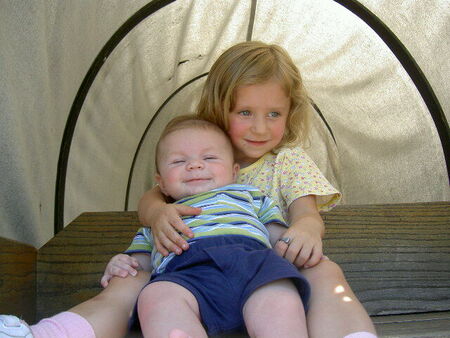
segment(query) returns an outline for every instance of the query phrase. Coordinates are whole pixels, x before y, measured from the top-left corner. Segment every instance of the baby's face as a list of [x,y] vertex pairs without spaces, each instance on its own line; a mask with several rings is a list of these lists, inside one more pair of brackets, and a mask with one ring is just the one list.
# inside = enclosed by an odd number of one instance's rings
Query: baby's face
[[234,183],[236,178],[239,167],[234,163],[232,151],[231,147],[227,141],[225,136],[216,131],[212,130],[196,128],[188,128],[175,131],[166,136],[160,145],[160,153],[158,161],[159,174],[156,175],[156,179],[162,191],[176,200],[191,195],[204,192],[213,189],[229,184]]

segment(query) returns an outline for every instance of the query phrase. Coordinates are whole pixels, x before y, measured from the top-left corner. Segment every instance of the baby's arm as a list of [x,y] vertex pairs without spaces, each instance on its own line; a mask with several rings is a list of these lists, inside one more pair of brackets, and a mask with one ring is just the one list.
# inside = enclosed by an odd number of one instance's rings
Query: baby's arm
[[322,245],[322,238],[324,234],[324,224],[316,205],[316,200],[314,195],[308,195],[297,199],[289,205],[288,213],[289,211],[290,226],[282,236],[291,238],[291,243],[287,244],[279,240],[274,247],[277,252],[298,267],[311,267],[317,264],[323,256]]
[[282,225],[279,223],[270,223],[265,225],[269,232],[269,240],[273,248],[274,247],[278,241],[286,231],[287,230],[286,226]]
[[115,276],[124,278],[129,275],[136,276],[138,270],[142,270],[146,271],[151,272],[151,258],[149,254],[143,253],[137,253],[130,255],[121,253],[113,256],[107,265],[104,274],[101,279],[101,284],[103,287],[107,287],[111,279]]
[[139,270],[143,270],[148,272],[152,272],[152,268],[151,255],[146,253],[133,253],[132,255],[131,253],[131,257],[137,260],[139,264],[138,269]]
[[187,250],[189,247],[187,242],[180,236],[179,232],[189,237],[193,237],[192,230],[184,224],[180,216],[197,215],[201,213],[201,209],[178,204],[167,203],[164,196],[158,186],[157,186],[146,192],[140,200],[138,207],[138,214],[140,222],[145,226],[149,226],[152,230],[156,248],[160,253],[167,257],[170,251],[180,255],[183,250]]

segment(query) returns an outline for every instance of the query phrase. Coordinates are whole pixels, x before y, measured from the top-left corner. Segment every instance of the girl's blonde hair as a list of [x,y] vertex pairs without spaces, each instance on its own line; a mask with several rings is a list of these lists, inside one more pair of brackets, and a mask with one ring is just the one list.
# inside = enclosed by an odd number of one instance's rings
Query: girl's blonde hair
[[291,146],[301,143],[305,143],[308,137],[311,106],[298,69],[286,51],[281,46],[255,41],[250,41],[237,44],[228,49],[216,60],[211,69],[204,85],[197,111],[200,117],[216,124],[226,131],[229,127],[228,116],[235,106],[235,94],[238,87],[247,85],[260,84],[275,78],[279,80],[290,100],[290,110],[286,125],[286,130],[283,138],[277,148],[284,146]]

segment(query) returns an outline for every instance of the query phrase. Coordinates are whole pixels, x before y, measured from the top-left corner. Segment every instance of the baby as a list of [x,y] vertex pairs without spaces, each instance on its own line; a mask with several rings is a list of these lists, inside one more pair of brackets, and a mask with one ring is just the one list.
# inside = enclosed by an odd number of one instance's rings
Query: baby
[[274,233],[282,234],[286,225],[277,206],[267,197],[254,187],[235,183],[239,166],[234,162],[232,146],[226,134],[216,125],[193,116],[181,116],[169,122],[157,145],[155,178],[164,194],[178,203],[201,208],[202,212],[197,216],[187,216],[182,219],[193,231],[194,237],[188,240],[190,249],[178,256],[174,254],[163,256],[157,252],[150,228],[141,228],[126,252],[136,258],[143,269],[153,272],[150,282],[142,291],[138,300],[138,314],[144,335],[154,337],[205,337],[216,334],[244,330],[251,336],[307,337],[305,308],[310,292],[309,285],[294,265],[276,254],[271,248],[279,236],[269,234],[268,227]]

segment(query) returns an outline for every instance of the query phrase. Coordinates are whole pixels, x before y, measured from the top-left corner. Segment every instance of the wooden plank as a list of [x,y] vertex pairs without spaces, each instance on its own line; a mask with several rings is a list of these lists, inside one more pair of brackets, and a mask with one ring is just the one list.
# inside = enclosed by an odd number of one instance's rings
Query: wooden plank
[[372,317],[378,333],[379,337],[450,337],[450,311],[446,311],[446,312],[400,315],[378,316]]
[[[327,229],[324,242],[326,254],[341,265],[358,297],[371,314],[403,314],[417,312],[450,311],[450,202],[445,202],[412,204],[361,206],[340,206],[328,213],[323,214]],[[65,310],[95,295],[100,291],[99,280],[107,262],[113,255],[125,249],[139,226],[136,212],[101,212],[99,213],[84,213],[39,250],[37,285],[38,291],[37,310],[39,318]]]
[[[439,337],[446,338],[450,336],[450,312],[439,312],[437,313],[428,313],[420,314],[400,315],[378,316],[372,317],[372,318],[376,327],[378,337],[383,338],[407,338],[430,337],[436,338]],[[249,336],[241,334],[229,334],[227,335],[223,335],[215,336],[215,338],[245,338]],[[129,338],[138,338],[143,337],[141,332],[135,330],[128,333],[126,337]]]
[[327,230],[324,242],[325,253],[342,267],[350,284],[358,297],[371,315],[382,315],[415,312],[450,311],[450,202],[429,203],[394,205],[373,205],[341,206],[329,213],[323,214]]
[[102,289],[99,282],[107,262],[114,255],[126,249],[139,226],[136,212],[103,212],[101,213],[83,213],[39,250],[37,261],[37,268],[39,272],[37,276],[37,315],[39,319],[68,309],[75,305],[96,295]]
[[0,314],[12,314],[31,322],[35,321],[36,293],[36,285],[35,281],[36,275],[36,259],[37,251],[34,247],[8,239],[0,238],[0,246],[2,249],[0,253]]

